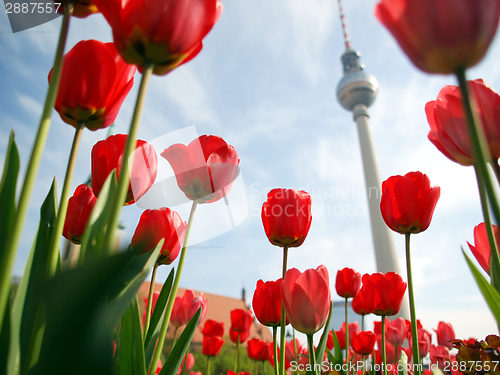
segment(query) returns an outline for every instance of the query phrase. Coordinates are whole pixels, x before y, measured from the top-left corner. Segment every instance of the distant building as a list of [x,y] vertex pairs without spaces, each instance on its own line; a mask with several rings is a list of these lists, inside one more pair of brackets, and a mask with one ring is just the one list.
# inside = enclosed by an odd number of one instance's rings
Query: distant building
[[[243,299],[234,298],[220,295],[203,292],[207,300],[207,313],[205,319],[211,319],[224,322],[224,337],[226,343],[230,343],[229,334],[229,329],[231,325],[230,311],[237,308],[248,309]],[[251,327],[249,339],[254,338],[259,338],[268,342],[272,342],[272,334],[270,328],[262,325],[255,319]],[[145,281],[142,285],[138,293],[139,302],[139,306],[141,310],[141,316],[145,308],[145,303],[140,303],[147,299],[150,286],[150,281]],[[192,341],[193,347],[200,347],[203,339],[200,329],[196,329]],[[167,339],[173,339],[174,331],[174,327],[170,324],[167,333]],[[163,285],[155,283],[154,292],[160,292]],[[176,296],[183,296],[185,289],[179,288]],[[194,290],[195,295],[199,295],[202,292]],[[242,298],[246,294],[242,291]],[[180,333],[179,331],[176,336],[179,337]]]

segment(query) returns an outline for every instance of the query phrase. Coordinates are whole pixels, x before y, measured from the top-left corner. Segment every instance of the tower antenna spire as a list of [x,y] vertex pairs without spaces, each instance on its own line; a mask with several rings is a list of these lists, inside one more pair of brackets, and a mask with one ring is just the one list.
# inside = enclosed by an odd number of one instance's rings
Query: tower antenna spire
[[346,49],[350,49],[351,47],[350,40],[348,32],[343,9],[341,0],[337,0],[340,18],[344,39]]

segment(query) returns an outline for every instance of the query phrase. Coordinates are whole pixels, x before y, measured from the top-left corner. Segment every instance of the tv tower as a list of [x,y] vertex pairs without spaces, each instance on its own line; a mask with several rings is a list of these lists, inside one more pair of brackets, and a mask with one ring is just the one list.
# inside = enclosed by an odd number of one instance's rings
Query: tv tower
[[[360,58],[360,52],[351,47],[342,7],[341,0],[337,0],[345,44],[345,51],[341,58],[344,74],[337,87],[337,98],[342,107],[353,113],[353,118],[357,126],[364,172],[374,250],[377,271],[384,273],[392,271],[400,274],[400,270],[391,233],[382,218],[380,210],[381,184],[372,140],[369,125],[369,107],[375,101],[378,90],[378,82],[374,76],[366,72]],[[408,305],[405,300],[398,315],[402,317],[408,318]]]

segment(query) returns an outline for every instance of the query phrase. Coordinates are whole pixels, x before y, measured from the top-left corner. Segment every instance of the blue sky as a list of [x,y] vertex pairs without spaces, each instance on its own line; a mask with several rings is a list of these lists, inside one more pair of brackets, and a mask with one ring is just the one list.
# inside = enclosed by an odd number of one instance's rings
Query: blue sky
[[[260,207],[270,189],[277,187],[305,189],[312,194],[313,222],[308,238],[302,246],[290,251],[289,266],[304,269],[324,264],[328,267],[333,289],[336,271],[348,265],[362,273],[375,271],[358,140],[351,114],[341,108],[335,98],[336,86],[341,77],[340,56],[344,49],[336,2],[332,0],[255,0],[251,1],[226,1],[222,17],[204,42],[204,49],[196,59],[166,76],[153,78],[149,87],[139,137],[146,140],[152,140],[179,129],[194,126],[198,134],[217,134],[234,146],[240,155],[242,180],[237,192],[244,192],[239,208],[249,210],[246,219],[234,230],[200,243],[189,251],[181,283],[183,287],[239,297],[243,286],[251,297],[258,278],[275,279],[281,275],[281,250],[268,243],[260,219]],[[472,279],[460,251],[460,246],[472,240],[473,227],[482,221],[472,168],[458,166],[442,156],[427,139],[428,126],[424,111],[425,102],[434,99],[443,85],[456,83],[452,76],[431,76],[416,70],[402,53],[394,40],[373,16],[375,0],[346,0],[344,6],[353,47],[361,50],[368,71],[376,76],[380,84],[379,96],[371,109],[371,128],[382,179],[415,170],[427,173],[432,183],[441,187],[441,194],[432,223],[426,232],[413,236],[413,262],[418,316],[427,328],[435,328],[439,320],[452,321],[459,337],[482,337],[495,331],[495,324]],[[38,123],[58,33],[60,19],[24,32],[13,34],[3,11],[0,20],[0,97],[0,155],[3,160],[10,128],[15,130],[23,167],[27,161]],[[62,181],[73,132],[55,113],[15,267],[16,275],[22,272],[38,218],[38,208],[48,190],[54,174]],[[111,40],[110,28],[99,14],[83,20],[72,19],[68,49],[82,39]],[[482,78],[498,91],[500,87],[500,40],[497,36],[486,58],[469,73],[469,78]],[[72,189],[87,179],[90,169],[91,146],[106,135],[106,130],[84,133]],[[137,88],[137,83],[125,102],[116,122],[116,132],[127,132]],[[124,243],[131,237],[141,211],[137,206],[123,208],[122,220],[125,224]],[[394,233],[399,259],[403,266],[403,237]],[[159,280],[165,279],[169,266],[159,271]],[[185,207],[178,208],[187,220]]]

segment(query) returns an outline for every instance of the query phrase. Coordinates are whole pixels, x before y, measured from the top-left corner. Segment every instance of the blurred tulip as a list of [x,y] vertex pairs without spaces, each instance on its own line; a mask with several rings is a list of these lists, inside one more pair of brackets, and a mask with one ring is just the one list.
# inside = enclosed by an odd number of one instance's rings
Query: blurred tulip
[[[469,247],[479,264],[489,275],[490,273],[490,263],[491,249],[488,238],[485,223],[481,223],[474,228],[474,246],[467,242]],[[496,225],[492,224],[494,236],[495,236],[496,243],[500,246],[500,233],[498,228]]]
[[224,333],[224,322],[218,322],[212,319],[207,319],[201,332],[205,336],[215,336],[222,337]]
[[327,341],[326,346],[328,350],[332,351],[334,347],[334,343],[333,332],[332,330],[329,330],[327,338]]
[[233,330],[241,332],[250,330],[253,321],[253,317],[252,312],[244,309],[233,309],[231,312],[231,327]]
[[276,281],[270,281],[264,282],[260,279],[257,283],[256,289],[253,296],[252,303],[253,310],[258,321],[262,324],[268,326],[279,326],[281,321],[281,290],[282,280],[281,278]]
[[[157,301],[159,297],[159,293],[158,292],[154,292],[152,296],[151,307],[151,314],[150,319],[154,311]],[[148,299],[146,296],[144,299],[144,310],[142,318],[143,326],[145,326],[146,315],[147,309]]]
[[350,298],[355,297],[360,288],[361,284],[361,275],[357,272],[350,268],[345,268],[338,271],[336,277],[336,281],[335,286],[337,293],[340,297],[346,298]]
[[[346,326],[345,322],[343,322],[339,330],[335,331],[336,333],[337,339],[339,343],[341,349],[345,349],[346,347]],[[352,338],[361,331],[358,322],[356,321],[352,323],[349,323],[348,327],[349,333],[349,343],[352,344]]]
[[432,345],[430,348],[430,356],[431,364],[435,364],[442,370],[446,369],[445,368],[445,364],[450,361],[450,355],[448,347],[439,345],[438,346]]
[[202,346],[202,353],[207,356],[217,356],[219,353],[224,343],[224,341],[221,337],[217,336],[205,336],[203,337]]
[[375,334],[369,331],[364,331],[354,334],[350,340],[351,345],[354,351],[355,352],[361,355],[368,355],[372,353],[376,342],[376,338],[377,338]]
[[393,320],[386,319],[385,324],[385,332],[387,341],[396,347],[402,346],[408,334],[406,323],[403,318],[396,318]]
[[436,332],[438,345],[446,347],[449,349],[453,349],[453,345],[450,341],[455,339],[455,333],[453,327],[450,323],[445,323],[447,322],[440,321],[436,330],[434,331]]
[[[113,43],[105,43],[95,40],[86,40],[78,42],[64,57],[61,76],[55,104],[55,108],[62,120],[76,128],[81,124],[93,131],[107,127],[112,124],[117,116],[123,102],[133,85],[134,80],[135,66],[127,64],[118,53]],[[52,73],[51,69],[48,79],[50,83]]]
[[236,151],[233,146],[227,144],[221,137],[203,135],[194,140],[186,146],[182,144],[175,144],[162,151],[161,156],[169,162],[175,174],[178,186],[184,193],[188,199],[198,201],[198,203],[209,203],[217,201],[226,195],[231,190],[232,184],[238,175],[239,171],[238,165],[240,160]]
[[142,68],[148,63],[154,64],[154,74],[165,75],[180,65],[193,59],[202,49],[202,40],[209,32],[219,17],[222,11],[222,4],[220,0],[197,0],[181,1],[173,0],[153,1],[131,0],[127,1],[117,0],[92,0],[106,19],[112,28],[114,41],[119,51],[125,60]]
[[69,198],[63,231],[63,236],[74,243],[79,245],[92,211],[97,200],[91,187],[84,184],[77,186],[72,197]]
[[232,342],[237,343],[244,343],[249,337],[250,333],[250,329],[249,329],[245,331],[239,331],[231,327],[229,331],[229,335]]
[[[419,328],[418,330],[417,328],[418,342],[418,348],[420,356],[420,358],[424,358],[429,352],[431,345],[432,337],[430,332],[425,329],[421,328]],[[410,336],[409,340],[410,344],[411,348],[413,344]]]
[[190,372],[194,366],[195,360],[193,353],[189,353],[185,356],[184,356],[180,366],[177,372],[177,375],[179,375],[183,373],[184,372]]
[[360,291],[360,293],[365,293],[368,302],[371,306],[372,310],[375,315],[386,316],[394,315],[398,313],[400,309],[402,301],[407,285],[397,273],[391,272],[384,274],[380,273],[366,274],[362,277],[363,286]]
[[382,217],[389,228],[401,234],[414,233],[418,233],[427,229],[431,221],[435,207],[440,195],[440,187],[431,187],[429,179],[426,175],[420,172],[411,172],[403,176],[394,176],[390,177],[382,183],[382,194],[380,206]]
[[[428,139],[446,156],[451,160],[465,166],[469,166],[475,163],[474,154],[462,102],[462,95],[458,86],[448,85],[441,89],[435,101],[431,101],[426,104],[425,110],[430,128]],[[484,132],[486,142],[494,162],[500,157],[500,96],[481,79],[468,82],[469,89],[477,107],[476,113]]]
[[309,269],[302,273],[298,270],[294,268],[287,271],[282,285],[281,295],[286,314],[290,322],[295,329],[306,334],[313,334],[323,327],[327,319],[330,308],[330,302],[331,298],[330,293],[328,272],[325,266],[320,266],[316,269]]
[[258,361],[265,361],[269,360],[269,359],[272,354],[273,347],[268,345],[268,343],[264,341],[257,338],[252,338],[254,339],[249,340],[247,344],[247,353],[249,358]]
[[192,290],[186,290],[181,298],[181,296],[176,297],[171,315],[170,322],[177,328],[181,327],[189,322],[195,314],[200,307],[202,310],[200,317],[199,322],[202,322],[206,314],[207,306],[207,300],[204,294],[202,292],[197,298]]
[[442,0],[438,2],[434,0],[381,0],[376,7],[375,13],[380,22],[388,29],[406,54],[417,67],[426,72],[445,74],[455,73],[458,69],[474,66],[483,58],[494,36],[499,23],[500,11],[500,2],[495,0]]
[[143,253],[149,252],[154,250],[158,244],[160,240],[164,240],[157,262],[159,264],[171,264],[177,257],[180,251],[184,238],[186,228],[186,224],[182,219],[178,213],[169,209],[164,207],[159,209],[145,210],[142,214],[131,241],[132,247]]
[[285,361],[289,363],[297,360],[296,355],[296,353],[298,357],[303,353],[305,349],[297,338],[296,340],[291,340],[286,342],[285,345]]
[[303,243],[307,235],[312,221],[311,208],[311,197],[307,192],[290,189],[273,189],[268,193],[266,202],[263,203],[261,216],[265,232],[270,242],[275,246],[288,247],[298,247]]
[[[94,192],[97,197],[109,174],[115,169],[117,170],[117,182],[121,171],[122,160],[127,139],[127,135],[123,134],[111,135],[106,139],[98,142],[93,146],[91,156],[91,181]],[[142,140],[137,140],[136,148],[133,154],[133,161],[130,173],[130,181],[125,205],[132,204],[143,196],[149,189],[156,179],[157,171],[157,156],[153,147],[148,143]]]

